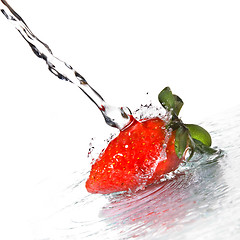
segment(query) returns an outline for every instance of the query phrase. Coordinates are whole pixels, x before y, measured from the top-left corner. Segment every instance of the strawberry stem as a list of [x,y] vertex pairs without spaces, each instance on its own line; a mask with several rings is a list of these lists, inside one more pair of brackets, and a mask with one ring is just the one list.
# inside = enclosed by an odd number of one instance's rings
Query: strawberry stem
[[213,153],[217,151],[211,148],[210,147],[212,142],[210,134],[203,128],[195,124],[184,124],[178,116],[181,109],[184,103],[181,98],[176,95],[174,95],[169,87],[165,87],[158,95],[158,99],[162,106],[171,114],[171,118],[168,124],[167,123],[167,128],[171,129],[176,132],[175,139],[175,151],[178,157],[183,158],[186,152],[190,147],[191,153],[189,159],[193,156],[194,152],[197,150],[203,153]]

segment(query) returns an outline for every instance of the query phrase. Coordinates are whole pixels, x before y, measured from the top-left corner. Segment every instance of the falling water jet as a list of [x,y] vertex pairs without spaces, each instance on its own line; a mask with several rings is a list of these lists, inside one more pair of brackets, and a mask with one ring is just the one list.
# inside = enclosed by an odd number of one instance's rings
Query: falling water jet
[[106,122],[109,126],[118,128],[120,130],[126,127],[132,121],[131,112],[128,107],[118,107],[112,106],[105,102],[99,93],[93,89],[81,75],[68,64],[54,56],[49,46],[37,38],[32,32],[24,21],[12,8],[5,0],[0,0],[0,10],[8,20],[12,23],[22,36],[27,42],[36,56],[44,60],[48,66],[49,71],[62,80],[70,82],[74,84],[81,89],[98,108],[101,112]]

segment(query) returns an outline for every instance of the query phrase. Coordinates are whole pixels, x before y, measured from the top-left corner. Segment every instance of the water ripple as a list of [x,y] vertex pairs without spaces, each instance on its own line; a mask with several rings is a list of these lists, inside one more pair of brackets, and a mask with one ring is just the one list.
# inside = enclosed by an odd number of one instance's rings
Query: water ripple
[[240,235],[240,189],[237,176],[239,175],[239,166],[238,162],[240,154],[237,144],[240,141],[236,132],[234,138],[226,138],[230,135],[234,136],[230,132],[239,120],[239,114],[237,119],[235,115],[235,121],[230,124],[220,120],[215,124],[211,123],[213,139],[225,150],[212,155],[204,154],[196,154],[189,162],[182,166],[173,174],[169,174],[164,181],[146,188],[135,193],[116,193],[108,195],[99,195],[89,194],[85,188],[85,181],[88,175],[88,171],[76,172],[66,177],[66,187],[60,192],[61,198],[60,209],[51,215],[45,225],[50,223],[51,227],[49,231],[38,233],[38,239],[60,240],[69,239],[114,239],[118,240],[127,239],[194,239],[238,239]]

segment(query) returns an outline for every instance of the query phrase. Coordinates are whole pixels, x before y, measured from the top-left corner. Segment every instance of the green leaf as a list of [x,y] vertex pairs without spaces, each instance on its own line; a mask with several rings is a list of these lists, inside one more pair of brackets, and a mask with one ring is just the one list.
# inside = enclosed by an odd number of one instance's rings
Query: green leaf
[[175,137],[175,151],[178,157],[178,158],[182,158],[184,155],[187,149],[191,150],[190,151],[190,155],[188,156],[188,160],[192,157],[195,150],[195,144],[193,140],[190,135],[189,131],[185,126],[181,126],[177,129]]
[[196,146],[196,147],[195,149],[201,153],[204,153],[213,154],[217,152],[217,150],[212,148],[208,146],[207,146],[201,142],[195,139],[194,138],[194,142]]
[[203,128],[197,125],[193,124],[185,124],[185,125],[188,129],[192,138],[197,140],[204,144],[205,145],[209,147],[210,147],[212,142],[210,134]]
[[169,111],[174,109],[175,107],[175,98],[172,93],[171,89],[168,87],[164,88],[159,94],[158,97],[159,101],[163,107]]
[[181,109],[183,105],[184,104],[182,100],[179,96],[175,95],[173,95],[175,100],[174,113],[178,116]]
[[185,151],[188,145],[189,139],[189,131],[185,127],[181,126],[177,129],[175,137],[175,151],[178,157],[178,158],[182,158]]
[[158,97],[159,101],[164,108],[169,111],[172,111],[172,115],[174,115],[174,113],[177,117],[183,105],[183,101],[182,100],[179,96],[172,94],[172,92],[170,88],[169,87],[165,87],[159,94]]

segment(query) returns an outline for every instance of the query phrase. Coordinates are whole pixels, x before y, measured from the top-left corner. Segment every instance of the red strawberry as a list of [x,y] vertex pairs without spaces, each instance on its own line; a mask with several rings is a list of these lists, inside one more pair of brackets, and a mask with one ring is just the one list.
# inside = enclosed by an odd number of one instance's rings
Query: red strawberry
[[102,152],[93,165],[88,179],[86,183],[86,188],[88,192],[106,194],[114,192],[131,190],[132,191],[142,188],[159,180],[163,174],[169,173],[178,167],[182,160],[177,157],[174,144],[175,140],[175,133],[169,134],[165,128],[165,122],[159,118],[138,121],[134,119],[131,125],[121,131],[117,137],[111,141],[103,153]]
[[[158,98],[160,103],[168,112],[171,116],[170,120],[166,125],[164,121],[159,118],[147,119],[136,121],[132,116],[132,121],[130,125],[121,130],[118,136],[110,142],[106,149],[100,155],[92,167],[89,178],[86,183],[87,190],[91,193],[99,193],[106,194],[121,191],[134,191],[156,182],[165,174],[175,170],[184,159],[187,152],[189,153],[188,160],[192,157],[195,150],[200,152],[215,153],[215,149],[210,148],[211,142],[211,136],[206,130],[199,126],[194,124],[185,124],[178,117],[179,112],[183,105],[183,101],[176,95],[172,94],[171,89],[168,86],[159,93]],[[171,135],[167,129],[172,129]]]

